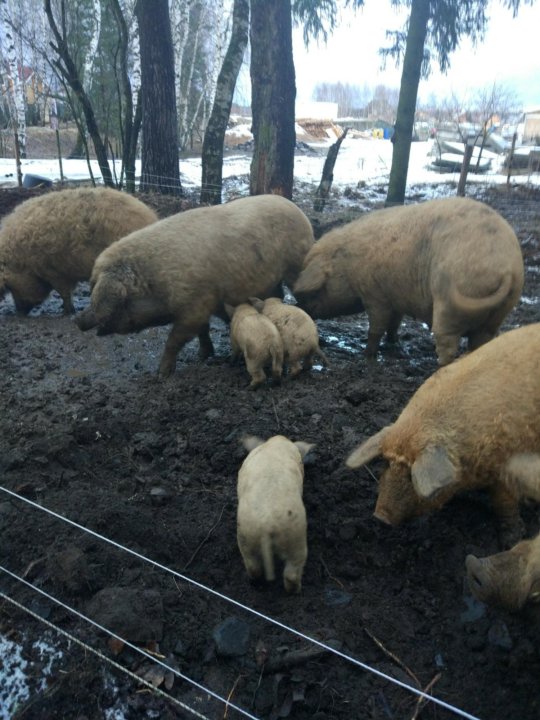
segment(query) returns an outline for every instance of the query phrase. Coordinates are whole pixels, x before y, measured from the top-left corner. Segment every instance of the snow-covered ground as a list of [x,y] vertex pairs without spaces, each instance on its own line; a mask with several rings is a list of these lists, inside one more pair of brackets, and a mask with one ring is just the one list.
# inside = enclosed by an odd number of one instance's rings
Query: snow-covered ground
[[[392,157],[392,143],[386,139],[347,137],[342,144],[335,164],[333,187],[341,190],[348,186],[354,188],[359,184],[385,184],[388,180]],[[456,172],[442,173],[429,169],[433,140],[412,143],[407,185],[442,183],[457,181],[460,174]],[[311,146],[318,151],[317,155],[297,155],[295,159],[295,177],[298,181],[311,183],[316,187],[320,180],[327,150],[333,139]],[[22,174],[34,174],[56,182],[61,179],[58,159],[24,159],[22,163]],[[224,160],[223,179],[246,176],[249,172],[251,158],[248,153],[227,154]],[[186,189],[198,189],[201,182],[201,162],[199,157],[191,157],[180,160],[181,181]],[[502,166],[504,155],[496,158],[490,171],[483,174],[468,173],[468,182],[495,184],[506,183],[507,178]],[[87,161],[62,159],[63,176],[69,181],[80,181],[90,178]],[[14,159],[0,159],[0,187],[16,186],[16,169]],[[540,174],[512,176],[512,182],[540,184]],[[95,179],[102,179],[96,160],[90,162]],[[237,191],[243,192],[241,182]],[[137,174],[141,164],[137,164]],[[244,188],[247,195],[247,182]],[[118,163],[117,172],[121,169]]]
[[51,672],[54,663],[62,657],[62,652],[50,643],[55,641],[49,637],[49,633],[45,633],[43,639],[33,643],[33,651],[40,659],[38,672],[23,656],[23,650],[22,646],[0,635],[0,720],[10,720],[23,706],[30,696],[31,690],[28,677],[33,676],[32,692],[43,692],[47,686],[47,679]]

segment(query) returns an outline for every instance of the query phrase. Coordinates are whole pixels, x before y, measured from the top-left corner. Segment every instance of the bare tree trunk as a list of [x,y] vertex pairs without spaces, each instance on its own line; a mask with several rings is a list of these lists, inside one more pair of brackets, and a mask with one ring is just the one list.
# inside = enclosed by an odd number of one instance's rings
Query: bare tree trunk
[[409,160],[414,124],[414,118],[419,84],[424,56],[424,48],[427,32],[427,27],[430,14],[430,0],[412,0],[408,34],[406,43],[395,127],[392,141],[393,145],[392,161],[386,202],[387,206],[395,205],[404,203]]
[[467,177],[470,163],[475,145],[475,141],[474,138],[468,138],[464,149],[464,153],[457,190],[457,196],[464,196]]
[[507,186],[509,186],[510,182],[512,165],[515,149],[517,138],[517,132],[514,132],[512,138],[512,142],[510,151],[507,156]]
[[131,82],[129,77],[128,66],[129,34],[124,16],[118,0],[111,0],[112,9],[119,29],[120,73],[119,81],[123,106],[120,112],[120,129],[122,140],[122,164],[126,177],[126,187],[129,192],[135,192],[135,168],[137,139],[140,126],[140,118],[138,124],[134,116],[133,97]]
[[[101,137],[91,102],[83,86],[74,61],[70,54],[67,42],[65,25],[61,33],[55,21],[51,7],[51,0],[45,0],[45,11],[57,45],[50,44],[58,55],[58,59],[53,61],[59,72],[78,98],[85,117],[87,128],[94,145],[96,156],[105,185],[114,187],[115,185],[109,164],[106,146]],[[64,13],[64,0],[62,0],[62,13]]]
[[232,33],[229,46],[218,79],[213,107],[205,132],[202,150],[202,170],[201,203],[217,204],[221,203],[222,191],[222,175],[224,140],[227,124],[230,114],[235,85],[242,63],[248,39],[249,23],[249,0],[234,0]]
[[180,181],[177,118],[175,90],[174,61],[170,20],[167,0],[137,0],[135,8],[139,29],[141,65],[142,119],[142,167],[140,188],[142,192],[155,191],[164,194],[183,195]]
[[335,143],[329,149],[324,165],[320,184],[315,193],[314,210],[320,212],[323,210],[333,181],[333,172],[335,164],[340,147],[348,132],[349,128],[346,128],[345,130]]
[[254,148],[250,178],[250,191],[252,195],[268,193],[278,194],[288,198],[292,197],[293,183],[295,136],[295,100],[296,92],[292,45],[291,0],[285,0],[251,0],[251,23],[250,28],[251,56],[252,109]]

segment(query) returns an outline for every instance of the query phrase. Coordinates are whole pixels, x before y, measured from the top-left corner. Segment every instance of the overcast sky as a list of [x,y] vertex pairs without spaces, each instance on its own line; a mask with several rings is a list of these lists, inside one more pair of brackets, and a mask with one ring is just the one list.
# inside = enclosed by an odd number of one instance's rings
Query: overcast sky
[[[522,6],[517,17],[513,20],[512,13],[493,0],[489,14],[490,20],[485,40],[475,48],[465,39],[450,59],[450,68],[446,76],[434,71],[428,80],[422,80],[419,89],[420,100],[427,100],[433,92],[440,100],[454,93],[461,99],[476,88],[489,88],[496,82],[513,88],[525,108],[540,107],[540,53],[538,49],[538,39],[540,28],[540,1],[531,6]],[[329,39],[327,44],[311,42],[307,50],[304,46],[301,29],[294,29],[294,55],[298,100],[311,100],[314,86],[320,82],[342,82],[360,86],[381,84],[399,88],[402,68],[396,69],[392,61],[388,61],[386,71],[381,70],[381,60],[377,49],[388,44],[384,35],[387,29],[400,29],[406,16],[392,9],[388,0],[367,1],[364,10],[343,12],[341,24]]]

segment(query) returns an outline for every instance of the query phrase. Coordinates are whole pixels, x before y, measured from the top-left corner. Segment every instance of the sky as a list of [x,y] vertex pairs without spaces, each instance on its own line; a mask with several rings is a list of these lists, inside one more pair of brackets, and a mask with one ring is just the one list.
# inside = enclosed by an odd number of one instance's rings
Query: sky
[[[446,75],[433,71],[429,79],[420,81],[419,100],[428,101],[432,93],[439,99],[448,98],[453,94],[461,98],[479,88],[489,88],[496,82],[513,88],[525,110],[540,106],[540,53],[538,49],[538,31],[540,27],[540,4],[538,0],[531,6],[522,5],[516,18],[495,0],[491,0],[489,13],[490,21],[484,42],[474,48],[466,38],[450,57],[450,68]],[[373,87],[379,84],[399,88],[401,72],[390,59],[385,71],[381,70],[381,60],[377,50],[388,44],[385,35],[387,29],[400,29],[407,14],[395,12],[388,0],[366,0],[365,8],[354,13],[350,11],[342,11],[342,21],[326,44],[312,41],[306,50],[301,29],[295,28],[293,35],[294,58],[298,101],[311,101],[314,87],[319,82],[343,82],[363,87],[366,83]]]

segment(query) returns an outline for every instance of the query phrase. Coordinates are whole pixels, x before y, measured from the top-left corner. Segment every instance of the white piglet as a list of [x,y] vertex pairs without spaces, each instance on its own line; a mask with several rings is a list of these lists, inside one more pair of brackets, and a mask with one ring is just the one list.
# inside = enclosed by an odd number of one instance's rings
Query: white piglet
[[265,365],[271,365],[273,382],[278,385],[281,380],[284,354],[283,343],[278,330],[268,318],[262,315],[249,303],[242,303],[235,308],[226,304],[225,309],[231,319],[230,332],[230,337],[233,360],[243,354],[248,372],[251,377],[250,389],[256,389],[266,381]]
[[237,538],[240,551],[249,577],[253,580],[264,576],[267,581],[275,580],[274,555],[284,562],[283,578],[285,590],[289,593],[300,593],[303,570],[307,557],[307,524],[305,508],[302,500],[304,469],[303,462],[305,456],[314,445],[303,442],[293,442],[278,434],[265,441],[257,437],[249,436],[241,440],[249,454],[242,464],[238,476],[238,487]]

